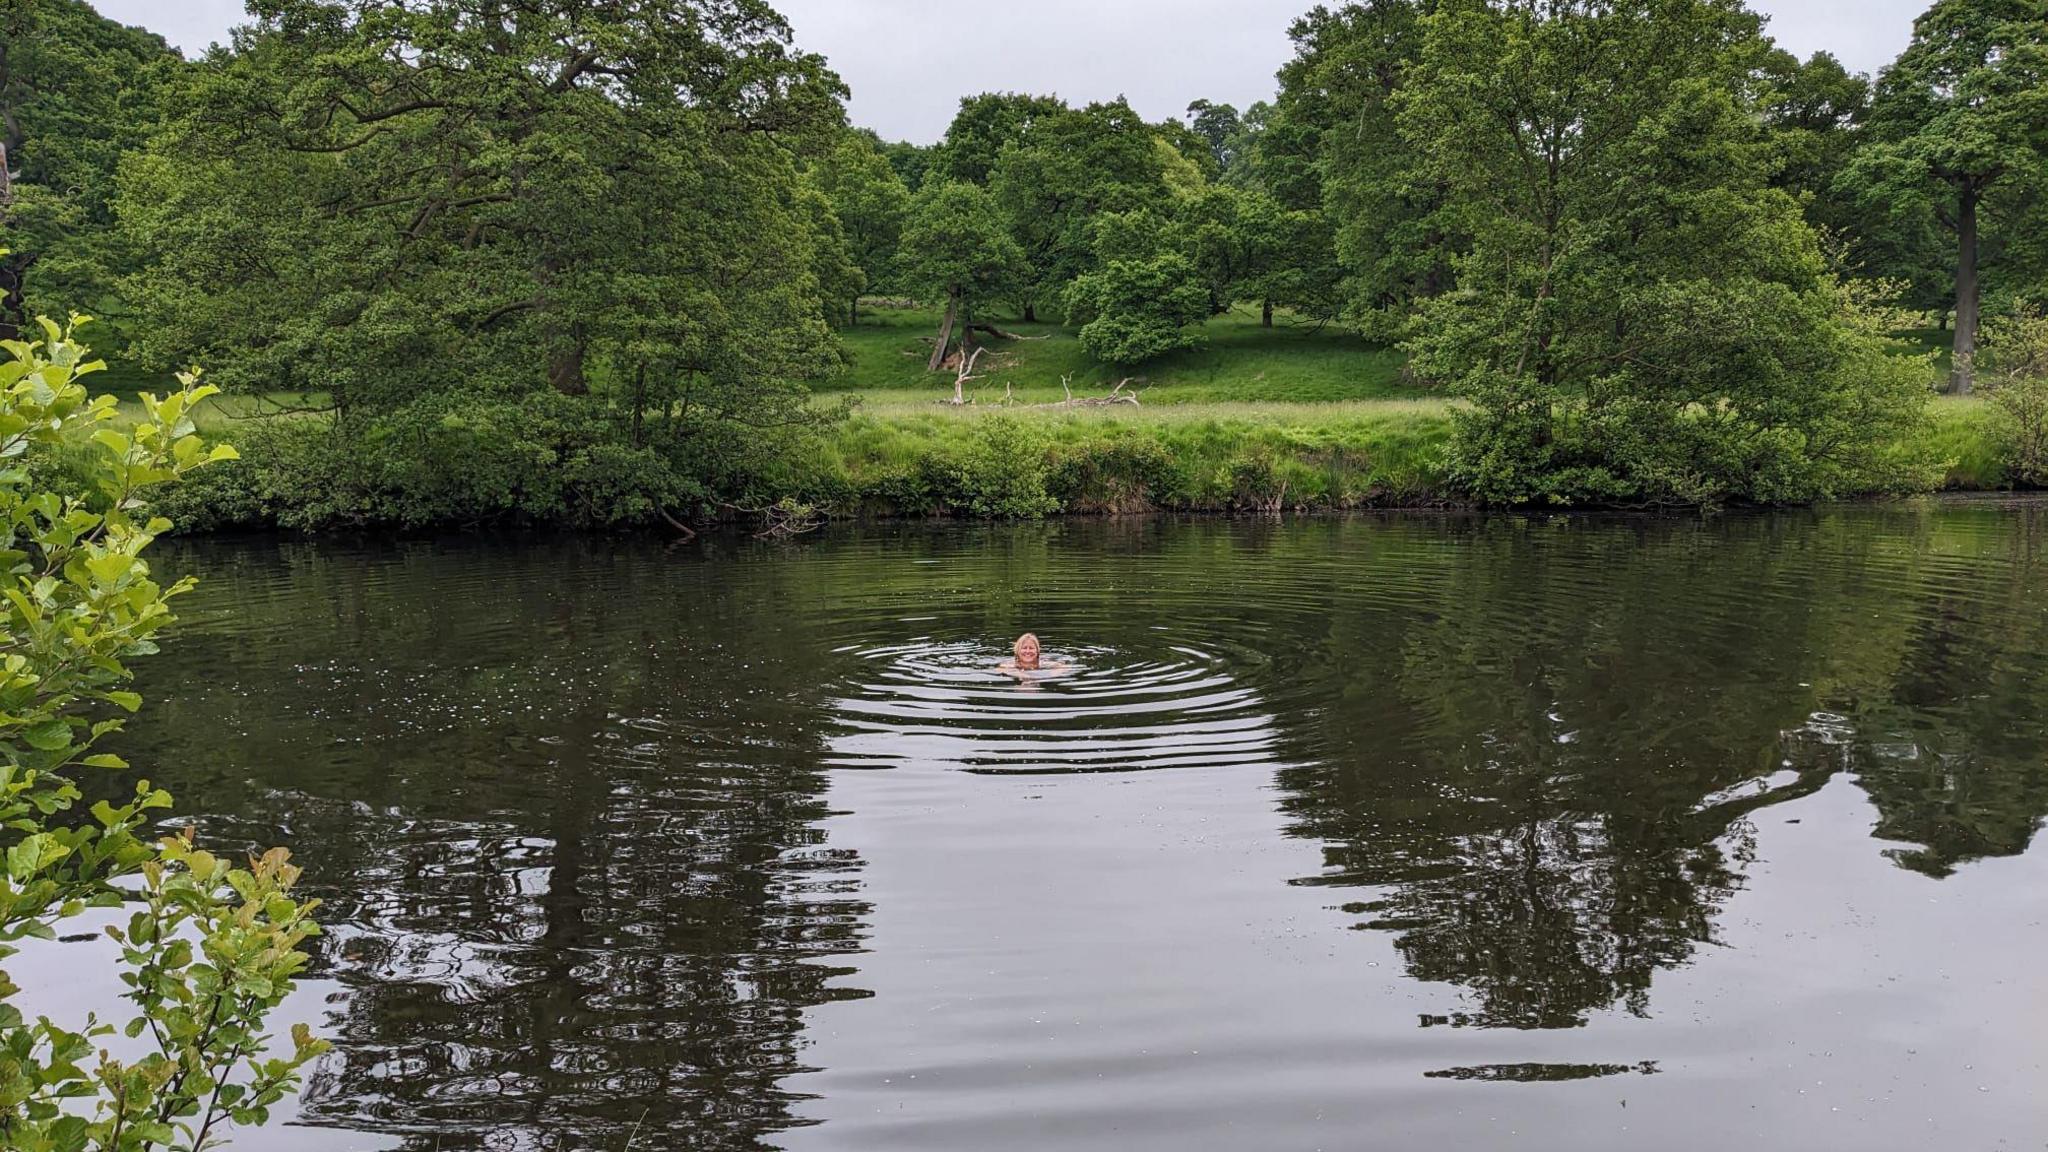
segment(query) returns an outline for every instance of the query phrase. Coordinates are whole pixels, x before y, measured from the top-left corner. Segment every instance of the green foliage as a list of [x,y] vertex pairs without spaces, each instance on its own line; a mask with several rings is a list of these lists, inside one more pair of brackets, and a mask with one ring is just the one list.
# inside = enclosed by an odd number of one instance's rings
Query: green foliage
[[1007,291],[1022,273],[1023,257],[991,197],[978,186],[962,183],[927,184],[916,197],[902,240],[901,273],[906,283],[929,295],[970,310]]
[[931,157],[929,168],[940,180],[986,186],[1004,149],[1026,138],[1038,123],[1069,111],[1065,103],[1056,97],[1013,93],[987,93],[963,98],[943,140]]
[[116,276],[131,270],[133,259],[114,232],[111,196],[117,163],[124,152],[141,146],[158,119],[162,88],[179,60],[160,37],[104,19],[80,0],[0,0],[0,147],[13,171],[12,202],[0,194],[0,246],[13,250],[0,260],[0,338],[17,336],[37,311],[61,315],[68,309],[98,306],[112,292]]
[[914,193],[922,187],[938,151],[937,146],[923,146],[900,142],[878,142],[877,147],[899,179],[910,192]]
[[[153,845],[144,837],[170,797],[144,780],[122,804],[102,799],[81,815],[78,771],[124,769],[121,759],[93,748],[142,703],[128,687],[127,660],[155,651],[153,637],[174,621],[169,604],[192,584],[159,585],[141,554],[169,523],[148,514],[148,493],[235,453],[201,444],[191,412],[214,391],[187,375],[176,394],[143,397],[143,420],[124,429],[113,397],[90,399],[81,380],[102,368],[68,330],[42,320],[42,339],[0,343],[11,359],[0,367],[0,553],[6,563],[6,650],[0,654],[0,826],[6,867],[0,877],[0,960],[18,954],[22,940],[52,941],[66,921],[124,905],[123,882],[141,881],[135,911],[110,930],[136,1012],[121,1031],[133,1041],[148,1033],[147,1054],[127,1062],[103,1050],[115,1027],[96,1014],[70,1028],[46,1017],[28,1021],[16,1002],[24,991],[0,972],[0,1145],[27,1150],[203,1148],[231,1124],[260,1124],[325,1045],[295,1027],[287,1056],[268,1059],[263,1018],[282,1001],[307,961],[299,946],[315,932],[311,903],[290,896],[299,874],[280,849],[239,868],[195,847],[189,832]],[[38,455],[76,445],[86,484],[75,495],[37,489],[29,465]]]
[[1028,318],[1038,306],[1059,302],[1068,284],[1094,266],[1094,224],[1103,215],[1164,208],[1172,195],[1168,168],[1185,161],[1123,100],[1064,111],[1034,120],[1024,133],[998,155],[988,184],[1024,256],[1025,268],[1013,295]]
[[1986,331],[1986,349],[1995,360],[1997,370],[1988,397],[2000,415],[2000,436],[2004,449],[2004,472],[2010,482],[2029,487],[2048,486],[2048,309],[2023,304],[2011,313],[1994,319]]
[[[2048,182],[2048,0],[1938,0],[1916,22],[1913,42],[1880,78],[1870,112],[1868,140],[1838,181],[1867,206],[1882,206],[1906,239],[1923,238],[1935,220],[1947,234],[1957,327],[1955,385],[1967,392],[1973,376],[1984,247],[1995,253],[2006,237],[1999,223],[2024,218],[2009,201],[2026,197]],[[1930,261],[1912,260],[1902,271],[1923,281],[1919,296],[1929,295]]]
[[1133,365],[1177,349],[1199,346],[1203,338],[1196,326],[1211,312],[1211,297],[1188,258],[1168,249],[1162,223],[1147,212],[1110,216],[1098,219],[1098,268],[1077,278],[1067,290],[1066,305],[1069,324],[1080,324],[1080,343],[1099,360],[1118,365]]
[[150,260],[131,288],[143,311],[138,348],[158,367],[202,358],[230,389],[326,391],[343,412],[399,410],[430,393],[585,393],[610,380],[650,378],[659,390],[706,378],[733,392],[782,388],[835,366],[823,292],[847,292],[816,204],[799,194],[798,156],[837,138],[842,88],[817,57],[792,50],[788,25],[760,0],[670,0],[625,6],[601,0],[554,0],[485,18],[445,5],[393,5],[377,0],[269,0],[231,53],[209,56],[183,76],[170,124],[122,174],[121,222]]
[[858,322],[858,292],[886,290],[911,202],[910,191],[869,134],[848,131],[809,172],[810,179],[831,205],[851,263],[861,272],[861,282],[850,295],[841,294],[833,298],[849,300],[849,322]]
[[977,518],[1036,519],[1059,510],[1059,503],[1047,492],[1047,442],[1035,424],[1007,416],[994,416],[977,424],[966,450],[955,461],[949,478],[965,509]]
[[1152,511],[1185,483],[1179,461],[1160,438],[1129,426],[1113,426],[1084,439],[1054,446],[1045,483],[1048,494],[1064,512],[1086,514],[1126,514]]
[[1244,122],[1237,109],[1228,103],[1215,103],[1202,98],[1188,105],[1189,129],[1206,147],[1211,168],[1217,179],[1232,169],[1242,160],[1240,149],[1244,138]]
[[1417,302],[1437,296],[1452,285],[1451,256],[1458,250],[1456,221],[1446,211],[1446,189],[1431,174],[1418,143],[1400,129],[1396,109],[1422,50],[1425,16],[1436,6],[1423,0],[1375,0],[1314,9],[1292,26],[1295,56],[1281,71],[1281,97],[1270,128],[1261,141],[1267,186],[1289,207],[1327,213],[1331,233],[1322,262],[1341,265],[1342,285],[1328,290],[1355,322],[1376,331],[1398,331]]
[[1835,56],[1821,51],[1804,63],[1787,51],[1771,51],[1761,69],[1768,88],[1761,99],[1773,158],[1773,183],[1802,201],[1809,222],[1831,234],[1848,237],[1869,224],[1856,204],[1837,187],[1837,179],[1857,144],[1856,126],[1866,117],[1872,89],[1867,77],[1849,72]]
[[1283,496],[1287,508],[1333,510],[1451,498],[1438,463],[1451,430],[1449,416],[1440,406],[1366,405],[1197,408],[1165,411],[1129,409],[1054,413],[994,410],[856,417],[824,434],[806,459],[804,498],[830,504],[841,513],[1003,516],[1161,511],[1212,512],[1273,511]]
[[310,531],[377,526],[407,529],[498,524],[596,528],[653,526],[668,516],[695,516],[710,509],[712,493],[751,494],[764,460],[772,456],[774,440],[751,435],[726,443],[647,437],[638,445],[604,414],[572,398],[543,395],[518,404],[484,398],[431,400],[402,411],[344,425],[313,419],[268,420],[238,432],[243,459],[204,474],[163,498],[163,508],[193,530],[271,526]]
[[1338,283],[1342,276],[1333,259],[1333,243],[1323,212],[1288,209],[1263,190],[1220,185],[1207,188],[1176,205],[1174,242],[1206,280],[1212,311],[1219,312],[1240,301],[1258,303],[1268,310],[1277,305],[1311,318],[1326,319],[1338,313]]
[[1414,348],[1416,369],[1468,398],[1452,469],[1459,482],[1488,503],[1694,503],[1801,501],[1888,485],[1882,449],[1914,427],[1925,400],[1925,368],[1888,356],[1877,316],[1829,277],[1816,239],[1791,197],[1770,187],[1767,142],[1739,93],[1763,45],[1754,14],[1706,0],[1623,4],[1443,4],[1424,21],[1425,47],[1399,99],[1402,132],[1421,152],[1471,250],[1457,260],[1458,290],[1425,303]]

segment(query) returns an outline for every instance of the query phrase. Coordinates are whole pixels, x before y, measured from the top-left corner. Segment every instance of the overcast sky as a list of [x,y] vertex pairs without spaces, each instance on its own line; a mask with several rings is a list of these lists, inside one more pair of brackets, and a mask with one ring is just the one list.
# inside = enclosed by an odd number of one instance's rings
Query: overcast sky
[[[1315,0],[957,0],[776,0],[775,6],[793,23],[801,46],[825,54],[852,88],[852,120],[889,138],[929,142],[941,136],[961,96],[986,91],[1052,92],[1078,103],[1124,95],[1150,120],[1179,114],[1198,97],[1244,106],[1273,95],[1275,71],[1289,55],[1286,26]],[[1910,36],[1912,19],[1929,0],[1753,0],[1756,7],[1772,15],[1771,31],[1784,46],[1801,55],[1829,49],[1854,70],[1873,72],[1894,57]],[[242,18],[242,0],[91,0],[104,15],[156,30],[193,56]]]

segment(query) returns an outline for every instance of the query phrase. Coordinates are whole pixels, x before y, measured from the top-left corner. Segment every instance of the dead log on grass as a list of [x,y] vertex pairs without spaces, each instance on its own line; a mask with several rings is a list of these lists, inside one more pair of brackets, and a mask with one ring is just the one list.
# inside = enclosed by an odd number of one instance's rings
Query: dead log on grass
[[1031,406],[1043,409],[1072,409],[1121,405],[1142,406],[1140,396],[1142,391],[1126,391],[1127,387],[1133,383],[1135,378],[1126,378],[1118,382],[1109,393],[1101,396],[1075,396],[1071,389],[1071,375],[1063,375],[1061,383],[1067,398],[1062,401]]

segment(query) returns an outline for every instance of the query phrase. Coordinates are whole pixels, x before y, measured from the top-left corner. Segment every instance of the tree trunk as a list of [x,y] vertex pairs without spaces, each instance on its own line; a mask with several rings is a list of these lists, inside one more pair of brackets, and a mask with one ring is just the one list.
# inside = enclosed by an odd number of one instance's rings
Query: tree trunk
[[854,327],[858,325],[859,311],[859,297],[857,296],[852,300],[848,315],[849,315],[849,327]]
[[[27,323],[24,287],[27,271],[35,257],[15,253],[10,255],[0,255],[0,339],[19,339]],[[0,225],[6,224],[13,202],[8,144],[0,139]],[[4,58],[4,50],[0,50],[0,58]]]
[[17,253],[0,257],[0,339],[21,339],[29,326],[25,294],[27,272],[35,262],[36,257]]
[[638,364],[635,377],[631,434],[631,442],[634,448],[644,447],[643,426],[646,397],[647,363],[643,358]]
[[551,353],[548,372],[551,385],[561,394],[573,396],[588,395],[589,389],[584,366],[587,344],[580,326],[572,326],[569,343]]
[[1035,323],[1037,319],[1035,309],[1035,301],[1027,301],[1024,306],[1022,320],[1028,323]]
[[1965,183],[1959,196],[1957,223],[1958,241],[1957,299],[1956,303],[1953,371],[1950,390],[1953,394],[1966,395],[1972,391],[1974,380],[1974,362],[1979,324],[1978,221],[1979,190],[1972,184]]
[[1274,303],[1269,299],[1262,302],[1262,327],[1269,329],[1273,327],[1274,319]]
[[960,298],[958,291],[949,292],[946,310],[933,352],[928,362],[927,370],[934,372],[941,370],[948,356]]

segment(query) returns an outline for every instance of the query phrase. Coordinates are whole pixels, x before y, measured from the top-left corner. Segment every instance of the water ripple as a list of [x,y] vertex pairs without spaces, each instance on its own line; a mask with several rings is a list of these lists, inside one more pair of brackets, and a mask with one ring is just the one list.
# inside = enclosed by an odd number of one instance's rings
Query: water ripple
[[1164,643],[1154,652],[1099,646],[1048,650],[1045,661],[1058,669],[1022,677],[998,670],[1006,650],[990,642],[925,640],[850,650],[863,665],[831,710],[840,729],[827,764],[849,768],[939,767],[979,773],[1063,774],[1271,764],[1276,759],[1274,723],[1256,688],[1240,681],[1225,654],[1184,643]]

